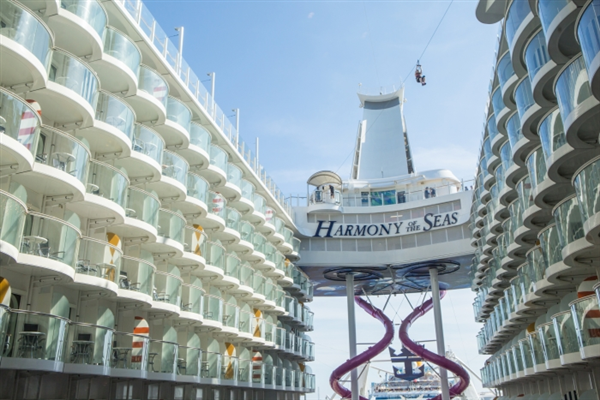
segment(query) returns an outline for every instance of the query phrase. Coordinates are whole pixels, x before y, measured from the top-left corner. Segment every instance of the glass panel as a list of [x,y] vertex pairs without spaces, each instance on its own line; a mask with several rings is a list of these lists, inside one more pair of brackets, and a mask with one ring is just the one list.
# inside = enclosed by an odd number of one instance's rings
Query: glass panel
[[539,0],[538,6],[539,16],[541,20],[542,26],[545,32],[547,32],[551,24],[554,19],[560,12],[563,9],[570,3],[573,1],[569,0]]
[[150,262],[132,257],[124,256],[122,258],[122,264],[119,279],[119,288],[139,292],[149,296],[153,296],[153,287],[155,267]]
[[22,253],[53,259],[75,268],[80,239],[80,232],[73,226],[62,220],[46,215],[34,213],[27,214],[24,232],[23,241],[21,249]]
[[512,45],[514,36],[516,32],[524,20],[531,11],[529,5],[528,1],[522,0],[514,0],[511,5],[507,15],[505,27],[505,34],[507,42],[512,50]]
[[160,202],[154,193],[150,193],[134,187],[129,187],[128,190],[127,206],[126,211],[127,217],[133,218],[147,223],[156,228],[158,223],[158,211],[160,207]]
[[532,190],[535,190],[538,185],[542,183],[545,179],[547,170],[542,148],[538,146],[538,149],[530,154],[527,160],[527,164],[531,185]]
[[600,15],[600,2],[596,0],[591,2],[587,7],[580,20],[577,29],[577,33],[587,68],[589,70],[594,59],[600,51],[600,25],[599,21]]
[[111,367],[112,355],[113,329],[97,325],[75,322],[70,321],[70,328],[71,332],[68,347],[68,353],[66,362],[78,364],[97,365]]
[[223,326],[225,326],[237,329],[239,322],[239,307],[233,304],[226,302],[224,304],[222,319]]
[[500,156],[502,163],[503,168],[505,172],[509,170],[510,168],[514,163],[513,159],[512,158],[512,153],[511,146],[509,141],[506,141],[502,146],[500,149]]
[[557,109],[547,116],[540,125],[538,132],[546,160],[559,148],[566,144],[566,138],[560,111]]
[[206,204],[208,200],[208,196],[209,186],[208,182],[199,176],[188,172],[187,179],[187,195],[197,199],[205,203]]
[[260,213],[264,214],[266,210],[266,201],[264,197],[255,193],[253,197],[254,207],[255,205],[255,210]]
[[505,107],[502,97],[502,93],[500,87],[498,87],[494,93],[492,95],[492,104],[495,116],[498,116],[499,114]]
[[555,208],[554,213],[560,246],[561,249],[574,241],[584,237],[583,222],[581,216],[580,208],[576,197],[573,197]]
[[65,53],[58,51],[54,51],[52,58],[51,66],[49,72],[49,80],[65,87],[73,91],[82,97],[95,109],[98,95],[99,84],[96,75],[86,66],[75,58]]
[[137,77],[139,72],[141,57],[140,52],[133,42],[126,36],[111,27],[107,27],[104,34],[104,53],[111,56],[124,63],[133,73]]
[[220,379],[221,375],[222,355],[220,354],[206,351],[202,351],[202,363],[201,377],[204,378]]
[[167,103],[167,119],[172,121],[178,124],[184,128],[188,133],[191,128],[191,123],[192,115],[190,109],[186,106],[179,100],[173,97],[169,96]]
[[151,339],[148,356],[148,372],[173,373],[176,371],[177,367],[176,363],[178,351],[178,345],[174,343],[156,340]]
[[241,182],[242,180],[243,174],[242,170],[238,167],[231,163],[227,163],[227,179],[228,183],[230,183],[239,187],[241,186]]
[[187,178],[189,166],[187,162],[181,157],[169,151],[165,150],[163,152],[163,157],[162,174],[166,176],[170,177],[185,185],[187,184]]
[[562,261],[562,247],[559,241],[559,236],[558,232],[557,225],[552,225],[548,228],[539,234],[539,239],[544,257],[545,263],[547,268],[557,263]]
[[242,179],[241,184],[242,197],[250,201],[253,201],[254,197],[254,191],[255,189],[253,184],[248,181],[244,179]]
[[508,51],[501,59],[498,64],[496,71],[500,85],[504,86],[509,79],[515,74],[512,64],[510,54]]
[[[166,272],[157,270],[155,272],[153,294],[153,300],[155,301],[167,303],[173,305],[180,306],[181,302],[181,287],[182,281],[180,277]],[[177,269],[177,267],[170,267],[170,270]]]
[[573,315],[577,334],[577,339],[579,344],[579,348],[583,350],[585,347],[600,344],[600,310],[598,307],[598,298],[594,293],[593,295],[578,299],[575,303],[571,305],[571,311]]
[[177,359],[177,375],[200,376],[202,359],[202,353],[201,349],[192,347],[182,346],[178,346]]
[[518,113],[516,113],[507,121],[506,126],[507,131],[511,147],[511,148],[515,148],[516,144],[523,138],[520,119]]
[[210,145],[210,164],[215,166],[219,168],[223,171],[227,171],[228,156],[226,152],[220,148],[214,145]]
[[236,231],[239,231],[239,226],[241,219],[241,214],[236,210],[230,207],[227,207],[226,210],[227,214],[226,219],[226,226]]
[[128,138],[133,139],[133,130],[135,119],[135,114],[126,104],[115,97],[104,92],[99,92],[98,102],[97,103],[95,119],[106,123],[116,128],[125,134]]
[[219,194],[215,193],[216,192],[209,191],[208,196],[208,202],[209,212],[222,218],[225,220],[227,215],[226,201],[224,197]]
[[132,147],[134,151],[147,155],[160,164],[162,164],[164,142],[158,134],[151,130],[139,124],[135,124],[134,135]]
[[560,355],[564,355],[579,352],[577,337],[574,320],[570,310],[559,313],[552,317],[552,320],[557,340],[557,343]]
[[91,166],[89,181],[86,192],[109,199],[125,209],[127,197],[127,191],[129,184],[129,180],[125,174],[112,166],[92,160],[90,164]]
[[195,123],[191,123],[190,130],[190,143],[199,147],[207,152],[210,152],[211,134],[203,127]]
[[534,105],[534,101],[532,91],[530,79],[526,78],[521,82],[516,89],[515,94],[515,99],[517,106],[519,116],[522,118],[529,108]]
[[27,207],[15,197],[5,192],[0,190],[0,218],[1,222],[0,227],[0,240],[5,243],[12,245],[18,249],[21,247],[22,235],[27,213]]
[[[529,176],[527,176],[521,180],[517,184],[517,191],[519,194],[518,200],[521,204],[521,211],[525,211],[534,204],[533,201],[533,197],[531,193],[531,185]],[[521,225],[513,225],[513,230],[517,229]]]
[[547,50],[546,41],[543,31],[539,31],[530,42],[525,52],[525,60],[529,75],[530,82],[533,82],[538,71],[546,64],[550,61],[550,58]]
[[48,69],[48,64],[51,58],[52,53],[51,49],[53,45],[50,33],[44,25],[28,11],[11,2],[4,1],[2,4],[2,12],[0,15],[0,35],[9,38],[23,46],[29,51]]
[[[0,124],[0,133],[8,136],[16,140],[33,154],[38,147],[38,143],[40,131],[41,120],[37,113],[24,101],[0,89],[0,116],[3,120]],[[5,3],[10,5],[11,3]]]
[[60,3],[61,8],[65,9],[81,18],[85,21],[97,32],[101,38],[107,24],[107,18],[106,13],[97,1],[89,0],[61,0]]
[[208,241],[207,244],[207,253],[206,262],[212,266],[220,268],[224,270],[225,268],[225,248],[219,243]]
[[166,109],[169,89],[167,82],[156,72],[147,67],[142,65],[139,72],[138,79],[138,88],[156,98]]
[[587,72],[585,68],[583,57],[579,57],[574,61],[561,73],[556,82],[555,91],[562,118],[567,118],[574,109],[584,101],[591,96],[591,91]]
[[150,341],[149,337],[120,332],[114,332],[114,338],[112,350],[112,368],[148,371],[148,357]]
[[42,163],[67,173],[73,176],[85,185],[88,178],[88,171],[90,158],[90,153],[83,143],[69,135],[53,129],[43,128],[41,136],[42,139],[37,148],[35,158],[36,162]]
[[254,230],[254,226],[250,223],[246,221],[241,221],[240,224],[239,228],[239,232],[241,236],[241,240],[243,240],[251,243],[253,238]]
[[600,159],[593,162],[580,171],[573,182],[576,192],[583,220],[585,221],[600,211]]
[[186,221],[180,212],[175,212],[168,210],[163,209],[159,209],[159,216],[158,235],[165,238],[169,238],[183,244],[183,238]]
[[209,320],[221,322],[222,321],[222,317],[223,301],[221,297],[212,294],[208,294],[205,296],[204,307],[205,307],[204,312],[204,318]]
[[492,114],[489,118],[487,125],[487,129],[490,140],[490,144],[494,139],[499,133],[497,128],[497,124],[496,119],[494,114]]
[[100,278],[116,283],[120,276],[121,258],[123,254],[121,249],[106,242],[86,237],[81,239],[76,269],[76,273],[88,275]]

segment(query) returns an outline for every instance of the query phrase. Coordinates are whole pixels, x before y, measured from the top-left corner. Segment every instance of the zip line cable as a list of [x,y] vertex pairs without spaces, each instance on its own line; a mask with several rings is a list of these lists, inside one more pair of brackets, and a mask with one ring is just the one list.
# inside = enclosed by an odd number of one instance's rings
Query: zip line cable
[[[454,1],[455,0],[451,0],[449,4],[441,18],[438,24],[433,32],[426,45],[421,54],[418,58],[418,60],[422,59],[422,58],[442,23],[450,8]],[[403,80],[403,82],[406,81],[413,71],[412,66],[411,68],[406,76]]]

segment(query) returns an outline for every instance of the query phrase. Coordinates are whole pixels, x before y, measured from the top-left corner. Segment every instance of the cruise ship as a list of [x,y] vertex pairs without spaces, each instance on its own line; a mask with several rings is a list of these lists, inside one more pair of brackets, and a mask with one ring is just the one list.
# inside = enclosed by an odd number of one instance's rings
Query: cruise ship
[[[314,344],[307,333],[313,330],[313,313],[306,304],[312,300],[312,282],[295,264],[300,258],[300,240],[291,209],[274,183],[214,99],[214,73],[212,89],[208,91],[182,56],[184,28],[164,30],[141,0],[1,0],[0,13],[0,399],[91,400],[165,399],[174,400],[295,400],[315,390],[315,380],[308,362],[314,361]],[[171,41],[171,33],[180,35],[178,46]]]
[[481,23],[500,25],[482,135],[482,142],[470,220],[471,240],[476,252],[472,267],[475,272],[472,288],[476,294],[474,305],[475,320],[484,324],[477,337],[480,353],[490,355],[481,371],[485,386],[498,390],[501,399],[557,400],[561,399],[596,400],[600,397],[600,310],[598,306],[600,262],[600,101],[600,1],[582,0],[564,1],[542,0],[532,1],[478,0],[475,16]]

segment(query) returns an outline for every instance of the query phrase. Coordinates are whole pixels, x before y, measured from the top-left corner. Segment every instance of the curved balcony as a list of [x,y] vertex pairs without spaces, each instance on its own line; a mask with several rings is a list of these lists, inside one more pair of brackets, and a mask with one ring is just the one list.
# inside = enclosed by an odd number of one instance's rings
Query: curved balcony
[[505,54],[501,57],[499,59],[496,69],[496,74],[497,74],[502,93],[502,97],[503,103],[511,109],[515,109],[515,100],[513,96],[515,87],[519,79],[513,68],[509,51],[507,50]]
[[[266,206],[265,209],[265,224],[257,226],[257,230],[267,237],[271,240],[273,240],[272,236],[276,233],[276,228],[274,224],[275,223],[274,219],[275,212],[273,208]],[[277,241],[281,241],[281,238],[278,238]]]
[[90,150],[95,154],[97,159],[129,157],[132,149],[133,134],[135,118],[134,111],[125,103],[117,97],[107,92],[101,91],[99,94],[96,108],[95,119],[92,127],[82,130],[77,130],[77,136],[81,138],[85,138],[90,145]]
[[191,169],[197,171],[208,168],[210,161],[210,153],[211,135],[208,130],[198,123],[192,122],[190,125],[190,143],[188,148],[180,150],[179,153],[187,160],[190,165]]
[[209,185],[205,179],[194,173],[187,173],[187,195],[184,202],[177,202],[177,207],[181,210],[188,220],[198,221],[201,225],[203,219],[205,219],[208,213],[208,206],[209,200],[208,196],[209,192]]
[[547,171],[542,147],[539,146],[527,156],[527,166],[531,184],[532,196],[535,204],[541,208],[552,208],[557,202],[561,200],[572,191],[571,185],[563,179],[561,183],[556,183],[547,176]]
[[513,67],[518,75],[522,76],[526,73],[526,69],[523,58],[525,46],[532,33],[539,27],[539,18],[530,10],[530,3],[527,1],[513,1],[509,8],[505,22],[505,27],[504,31],[508,45],[510,50]]
[[206,293],[202,287],[202,282],[197,278],[191,278],[193,279],[192,283],[182,283],[182,302],[180,314],[180,318],[189,321],[193,321],[194,325],[200,325],[203,319],[204,307],[204,298]]
[[108,242],[89,237],[82,237],[78,253],[78,258],[75,271],[76,273],[74,280],[75,284],[82,290],[89,290],[91,286],[96,290],[117,294],[120,274],[121,262],[123,254],[120,245],[116,246]]
[[213,233],[213,237],[217,239],[222,240],[220,241],[228,246],[239,243],[241,237],[239,232],[241,219],[241,215],[236,209],[229,207],[225,207],[224,211],[225,229],[221,231]]
[[223,256],[223,268],[224,275],[221,279],[214,282],[214,285],[222,288],[222,290],[226,290],[228,294],[233,294],[238,293],[238,289],[240,285],[239,279],[239,270],[242,263],[235,253],[225,253]]
[[166,111],[166,119],[163,125],[155,125],[154,128],[163,138],[168,148],[187,149],[190,143],[190,134],[192,114],[191,110],[181,101],[171,96],[168,95]]
[[35,161],[32,172],[14,175],[12,179],[26,187],[35,188],[35,192],[49,196],[71,196],[74,202],[83,200],[88,178],[88,171],[91,155],[86,145],[74,137],[55,129],[43,126],[38,145],[35,150]]
[[575,322],[571,310],[566,310],[552,316],[552,320],[554,327],[560,358],[561,365],[567,365],[581,362],[581,356],[579,352],[579,348],[576,328],[575,327]]
[[254,210],[251,214],[249,213],[244,215],[244,218],[255,226],[263,225],[266,221],[265,212],[266,214],[266,201],[264,197],[254,192],[252,200],[254,206]]
[[585,68],[583,57],[580,56],[575,58],[560,71],[555,84],[555,90],[566,134],[566,140],[573,148],[588,148],[595,145],[598,140],[598,126],[600,126],[600,104],[596,98],[592,96],[587,72]]
[[254,210],[254,200],[255,189],[254,185],[245,179],[241,179],[240,184],[241,193],[241,197],[234,201],[231,205],[240,211],[244,215],[252,214]]
[[206,246],[207,236],[200,225],[194,224],[191,226],[185,226],[183,237],[184,243],[184,251],[183,256],[172,260],[172,263],[178,266],[181,270],[188,271],[193,271],[197,269],[204,269],[206,265],[205,254],[206,256]]
[[151,255],[146,259],[131,257],[126,255],[122,257],[121,268],[119,278],[119,288],[118,297],[120,303],[135,302],[140,303],[146,306],[151,306],[153,301],[153,288],[154,276],[156,269]]
[[99,162],[91,159],[87,190],[84,202],[72,203],[67,206],[83,217],[91,219],[105,219],[111,221],[115,224],[123,224],[126,213],[127,191],[130,182],[125,172],[111,165]]
[[115,165],[125,168],[132,183],[133,184],[147,183],[159,181],[162,175],[163,155],[165,144],[161,136],[149,128],[139,124],[135,124],[133,129],[132,138],[132,150],[127,158],[122,158],[115,161]]
[[184,201],[187,196],[187,190],[186,186],[188,182],[188,174],[189,166],[185,159],[177,154],[168,150],[164,150],[162,157],[162,173],[160,181],[150,183],[146,186],[155,191],[162,202],[171,202]]
[[499,161],[499,158],[494,156],[491,149],[490,139],[489,135],[485,135],[484,140],[482,146],[482,150],[485,168],[485,172],[492,175],[495,167]]
[[104,34],[108,19],[107,13],[98,1],[70,0],[60,0],[60,7],[55,6],[54,2],[44,6],[48,17],[48,24],[52,29],[57,46],[64,48],[79,57],[84,57],[93,60],[101,58],[103,46],[102,38]]
[[205,229],[210,232],[221,232],[225,230],[226,226],[227,208],[227,202],[224,197],[219,194],[209,190],[207,196],[207,202],[208,214],[204,217],[199,218],[200,223],[203,227]]
[[99,85],[99,80],[94,71],[85,63],[76,57],[62,50],[54,50],[48,73],[48,81],[45,89],[39,90],[29,93],[29,97],[39,103],[44,115],[51,115],[55,126],[61,126],[71,129],[75,128],[82,129],[93,126],[94,117],[96,113]]
[[69,321],[69,339],[65,348],[65,364],[63,373],[82,373],[109,376],[112,364],[112,342],[114,335],[114,329],[104,326],[81,322]]
[[175,314],[179,315],[181,302],[181,287],[183,282],[176,266],[167,266],[169,272],[158,270],[155,271],[154,275],[153,292],[152,296],[153,300],[153,304],[152,311],[157,311],[166,312],[170,314]]
[[293,252],[293,246],[292,242],[293,236],[293,232],[290,228],[284,227],[283,230],[283,234],[285,241],[277,248],[284,254],[289,254]]
[[131,107],[135,110],[137,121],[154,125],[161,125],[165,123],[167,110],[167,102],[169,91],[169,86],[166,80],[159,73],[145,65],[140,65],[137,77],[137,91],[124,99],[131,105]]
[[227,181],[227,176],[228,154],[224,150],[217,146],[210,144],[210,163],[207,168],[202,170],[201,173],[214,187],[221,187],[225,185]]
[[580,1],[564,0],[539,0],[538,5],[538,12],[540,21],[546,37],[548,52],[551,58],[558,64],[563,64],[580,50],[576,39],[574,26],[578,11],[578,7],[577,3],[581,3]]
[[600,157],[597,157],[586,164],[574,174],[573,185],[575,188],[583,222],[583,227],[586,238],[589,242],[600,245]]
[[506,127],[514,161],[518,166],[525,166],[525,157],[536,143],[531,141],[523,135],[523,132],[521,128],[521,122],[518,113],[514,113],[507,121]]
[[223,304],[222,319],[222,324],[221,331],[217,333],[213,333],[213,337],[224,338],[229,338],[233,339],[238,335],[239,331],[240,313],[240,309],[235,302],[234,297],[229,300],[225,300]]
[[499,156],[500,152],[499,150],[502,143],[506,140],[506,136],[498,131],[498,127],[495,116],[493,113],[488,118],[486,127],[488,134],[490,138],[490,145],[493,155]]
[[202,366],[202,348],[184,346],[178,345],[176,372],[178,376],[178,381],[183,375],[184,379],[189,379],[195,382],[201,376]]
[[229,202],[237,202],[241,197],[241,186],[243,174],[242,170],[231,162],[228,162],[226,172],[227,170],[227,182],[223,185],[219,187],[219,191],[227,198]]
[[157,238],[156,243],[148,243],[144,244],[144,248],[157,256],[165,257],[169,258],[174,257],[182,257],[184,248],[184,233],[186,221],[181,212],[159,208],[158,215]]
[[143,240],[149,242],[156,242],[158,219],[158,211],[160,207],[160,201],[155,193],[145,191],[136,187],[128,187],[125,211],[125,219],[123,225],[112,226],[110,229],[121,237],[128,238],[144,238]]
[[552,107],[556,102],[555,95],[553,89],[553,81],[560,67],[556,62],[551,59],[548,53],[544,32],[541,30],[531,38],[525,50],[525,61],[531,83],[533,97],[536,103],[543,107]]
[[34,152],[38,149],[38,144],[42,122],[40,114],[23,99],[9,92],[0,87],[0,171],[3,175],[28,171],[33,168],[34,156]]
[[225,256],[226,252],[225,248],[219,241],[210,241],[206,240],[201,248],[205,262],[204,268],[195,270],[194,275],[202,278],[209,277],[213,282],[221,279],[225,276],[226,258]]
[[600,57],[597,56],[600,54],[600,43],[597,38],[600,32],[599,14],[600,14],[600,1],[591,1],[581,15],[577,27],[577,37],[579,41],[589,77],[592,92],[596,98],[600,99]]
[[141,52],[135,43],[125,34],[111,26],[107,26],[103,35],[103,51],[101,59],[93,62],[92,65],[97,72],[102,82],[102,88],[114,93],[121,93],[125,98],[136,93],[138,84],[138,76],[141,59]]
[[68,333],[69,320],[62,316],[39,312],[16,309],[11,309],[9,315],[9,324],[14,325],[18,333],[13,342],[6,351],[2,359],[2,367],[8,369],[40,371],[63,372],[64,364],[68,359],[66,348]]
[[594,294],[580,298],[570,303],[571,311],[574,319],[575,329],[577,336],[577,340],[581,357],[584,360],[591,358],[597,358],[600,354],[600,310],[598,306],[598,297]]
[[[21,246],[23,238],[21,234],[23,231],[27,214],[26,198],[24,189],[22,187],[12,193],[0,190],[0,214],[1,218],[0,233],[0,260],[5,264],[16,261],[18,257],[19,250]],[[20,195],[25,198],[19,198]]]
[[[212,288],[211,292],[205,295],[204,304],[203,325],[203,329],[220,330],[222,326],[223,316],[223,300],[218,290]],[[204,355],[207,352],[203,352]]]
[[150,339],[148,351],[148,379],[159,379],[165,381],[175,381],[178,368],[178,353],[179,347],[178,343],[161,340],[156,340]]
[[111,376],[116,377],[143,378],[147,378],[149,363],[149,356],[150,338],[145,335],[138,335],[130,333],[115,331],[113,337],[113,345],[111,350],[113,355],[111,366]]
[[499,86],[492,94],[491,99],[492,107],[493,107],[496,124],[496,127],[500,134],[506,134],[505,124],[508,117],[512,110],[506,106],[503,100],[501,88]]
[[529,77],[525,76],[518,85],[515,91],[515,99],[521,124],[521,129],[523,136],[536,143],[538,142],[539,138],[537,132],[537,127],[544,112],[541,106],[536,103],[533,97],[532,89]]
[[0,86],[7,87],[19,87],[25,85],[31,90],[36,90],[45,86],[52,56],[52,49],[54,45],[54,39],[51,31],[39,17],[25,8],[21,4],[11,0],[3,1],[3,10],[1,20],[0,36],[2,36],[0,43],[0,68],[3,72],[0,78]]

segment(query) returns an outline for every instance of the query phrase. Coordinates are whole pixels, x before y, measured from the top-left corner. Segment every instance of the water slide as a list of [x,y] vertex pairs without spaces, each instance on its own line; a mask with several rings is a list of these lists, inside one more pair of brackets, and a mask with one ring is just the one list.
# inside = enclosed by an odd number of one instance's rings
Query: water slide
[[[422,346],[412,341],[408,335],[408,329],[411,327],[412,323],[432,309],[433,305],[432,299],[429,299],[421,305],[415,308],[402,322],[399,332],[400,339],[404,346],[412,352],[420,357],[452,372],[459,378],[458,382],[450,388],[450,398],[460,395],[469,386],[470,380],[468,372],[459,364],[426,349]],[[446,291],[444,290],[440,290],[440,298],[444,298]],[[441,394],[430,400],[442,400]]]
[[[351,391],[340,384],[340,379],[346,374],[356,368],[366,363],[370,360],[375,357],[387,348],[393,339],[394,331],[392,321],[380,310],[374,307],[366,301],[355,295],[355,302],[369,314],[383,323],[386,331],[382,339],[374,345],[356,356],[348,360],[333,371],[330,377],[330,384],[332,388],[341,398],[346,399],[351,398]],[[360,400],[369,400],[365,397],[359,396]]]

